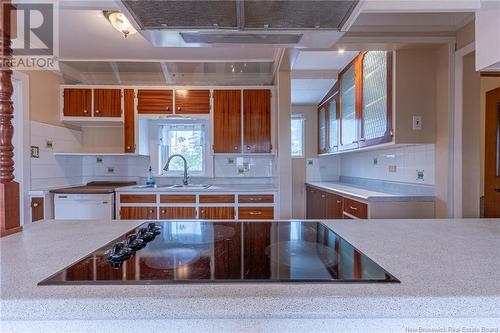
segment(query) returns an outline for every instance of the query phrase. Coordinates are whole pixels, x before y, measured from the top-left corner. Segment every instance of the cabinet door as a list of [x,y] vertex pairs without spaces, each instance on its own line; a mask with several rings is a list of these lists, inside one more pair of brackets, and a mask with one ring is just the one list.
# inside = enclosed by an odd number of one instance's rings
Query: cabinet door
[[348,198],[344,198],[343,212],[348,214],[349,215],[353,218],[363,219],[367,219],[368,217],[368,205],[364,203],[353,200]]
[[244,132],[243,145],[244,152],[249,153],[270,153],[272,148],[271,143],[271,90],[244,90],[243,95]]
[[241,90],[214,90],[214,109],[213,120],[214,132],[213,147],[214,153],[237,153],[241,152]]
[[328,101],[328,117],[327,115],[328,123],[328,148],[329,152],[334,152],[338,151],[339,145],[339,120],[338,99],[338,93]]
[[327,113],[326,104],[321,106],[320,106],[318,110],[318,152],[319,154],[327,152],[328,149],[327,144],[327,132],[328,134],[327,125]]
[[326,219],[342,219],[343,217],[343,197],[340,196],[335,194],[330,193],[326,193]]
[[199,219],[233,219],[235,218],[235,212],[234,207],[199,207]]
[[122,108],[121,107],[121,89],[94,89],[94,117],[120,117]]
[[142,220],[140,219],[156,220],[157,218],[157,208],[155,207],[121,207],[120,210],[120,219],[125,220],[132,220],[137,219]]
[[160,219],[194,219],[196,218],[196,214],[195,207],[160,207]]
[[63,114],[65,116],[90,117],[91,113],[92,89],[79,89],[65,88],[63,94],[64,101]]
[[239,207],[238,210],[238,219],[243,220],[250,220],[257,219],[261,220],[265,219],[266,220],[270,220],[274,219],[274,208],[272,207]]
[[388,142],[392,140],[392,53],[384,51],[367,51],[362,58],[362,81],[361,88],[362,92],[361,129],[361,135],[359,145],[364,146],[373,145]]
[[210,112],[210,90],[175,90],[175,112],[178,114],[202,114]]
[[137,110],[139,114],[172,114],[173,106],[173,94],[172,90],[164,90],[142,89],[137,90]]
[[216,279],[241,279],[241,224],[230,222],[216,222],[213,224],[214,236],[214,275]]
[[316,198],[317,206],[317,218],[320,219],[327,219],[327,194],[329,193],[322,191],[318,191],[317,200]]
[[33,222],[37,221],[45,219],[44,218],[44,198],[42,197],[34,197],[32,198],[31,199],[31,221]]
[[271,229],[271,225],[260,223],[243,223],[244,245],[244,265],[243,270],[244,274],[243,279],[269,279],[271,276],[271,259],[274,254],[270,252],[273,247],[270,247]]
[[124,153],[134,153],[136,148],[135,141],[135,124],[134,101],[134,89],[125,89],[124,92]]
[[308,219],[320,219],[325,218],[325,206],[322,202],[324,198],[322,198],[323,191],[321,191],[311,187],[307,187],[307,210],[306,215]]
[[360,61],[357,57],[339,76],[340,85],[339,89],[340,97],[340,123],[341,137],[339,150],[353,149],[358,147],[358,128],[359,106],[359,69],[358,69]]

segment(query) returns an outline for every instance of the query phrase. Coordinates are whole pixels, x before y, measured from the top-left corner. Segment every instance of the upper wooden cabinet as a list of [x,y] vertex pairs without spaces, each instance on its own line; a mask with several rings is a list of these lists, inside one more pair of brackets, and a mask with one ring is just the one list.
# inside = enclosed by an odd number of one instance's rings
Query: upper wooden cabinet
[[173,94],[172,90],[148,89],[139,89],[137,92],[137,112],[140,114],[172,114],[173,110]]
[[353,149],[358,147],[358,131],[359,109],[359,89],[361,88],[359,82],[360,73],[359,68],[359,57],[355,58],[349,66],[342,71],[339,75],[340,122],[340,143],[339,150]]
[[272,148],[271,141],[271,91],[266,89],[262,89],[258,90],[243,90],[243,107],[244,121],[243,119],[244,129],[243,148],[245,153],[270,153]]
[[63,92],[63,116],[92,117],[92,89],[87,89],[65,88]]
[[328,118],[327,106],[328,105],[324,104],[319,107],[318,112],[318,153],[326,153],[328,150],[328,145],[327,140],[328,136],[328,132],[327,123],[328,125],[327,116]]
[[339,109],[338,84],[336,83],[323,99],[318,108],[318,152],[319,154],[338,151],[339,143]]
[[210,112],[210,90],[175,90],[175,113],[180,114],[202,114]]
[[213,92],[214,98],[213,127],[213,149],[214,153],[241,153],[241,90],[216,90]]
[[134,89],[125,89],[124,92],[124,153],[135,153],[136,148],[135,137],[135,125],[134,102]]
[[94,117],[121,117],[122,110],[121,95],[121,89],[94,89],[94,111],[93,113]]

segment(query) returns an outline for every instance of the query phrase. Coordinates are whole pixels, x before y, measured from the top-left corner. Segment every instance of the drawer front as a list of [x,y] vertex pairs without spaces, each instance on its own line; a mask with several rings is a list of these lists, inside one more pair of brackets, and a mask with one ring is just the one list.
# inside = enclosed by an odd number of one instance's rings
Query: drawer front
[[199,207],[199,219],[222,219],[220,220],[229,219],[234,219],[235,217],[235,208],[233,207]]
[[185,195],[167,194],[163,194],[161,195],[160,196],[160,203],[196,203],[196,195]]
[[195,207],[160,207],[160,219],[194,219],[196,218],[196,214]]
[[202,203],[234,203],[235,201],[235,195],[199,195],[199,202]]
[[141,195],[129,194],[121,194],[120,197],[120,203],[156,203],[156,195],[154,194]]
[[367,204],[356,201],[348,198],[344,198],[344,207],[343,209],[344,213],[347,213],[357,218],[362,219],[367,219],[367,214],[368,208]]
[[238,218],[239,220],[246,219],[274,219],[274,208],[272,207],[239,207],[238,210]]
[[141,219],[156,220],[157,218],[157,208],[155,207],[121,207],[120,210],[120,219],[125,220],[132,220],[136,219],[143,220]]
[[241,203],[274,203],[274,195],[270,194],[259,195],[257,194],[255,195],[239,195],[238,198],[238,202]]

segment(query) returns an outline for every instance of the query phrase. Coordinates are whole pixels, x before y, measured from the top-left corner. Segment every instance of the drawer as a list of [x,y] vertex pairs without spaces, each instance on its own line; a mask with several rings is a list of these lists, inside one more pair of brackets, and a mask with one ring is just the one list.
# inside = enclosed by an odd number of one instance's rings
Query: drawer
[[196,203],[196,195],[187,195],[167,194],[163,194],[161,195],[160,196],[160,203]]
[[195,207],[160,207],[160,219],[195,219],[196,217],[196,211]]
[[156,220],[157,218],[157,208],[155,207],[121,207],[120,210],[120,219],[123,220],[136,220],[134,219],[143,220],[143,219]]
[[121,194],[120,197],[120,203],[156,203],[156,194],[138,195],[140,194]]
[[368,208],[367,204],[356,201],[348,198],[344,198],[344,202],[343,209],[344,212],[353,216],[360,219],[366,219],[368,218],[367,214]]
[[199,195],[199,202],[202,203],[234,203],[235,201],[235,195]]
[[239,220],[246,219],[274,219],[274,207],[239,207],[238,210],[238,218]]
[[274,195],[270,194],[266,194],[258,195],[260,194],[256,194],[254,195],[239,195],[238,198],[238,202],[241,203],[274,203]]

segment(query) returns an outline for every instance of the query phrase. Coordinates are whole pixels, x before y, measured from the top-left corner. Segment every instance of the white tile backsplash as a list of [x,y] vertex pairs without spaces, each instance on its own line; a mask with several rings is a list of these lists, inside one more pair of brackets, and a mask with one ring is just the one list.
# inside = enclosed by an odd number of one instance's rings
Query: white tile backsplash
[[276,172],[275,158],[274,156],[216,156],[214,159],[214,169],[215,177],[219,178],[220,177],[257,178],[264,178],[273,177],[274,173]]
[[[117,180],[122,181],[134,181],[141,182],[142,179],[147,177],[147,174],[150,163],[150,158],[146,156],[131,156],[121,155],[119,156],[85,156],[83,159],[83,174],[86,182],[94,180],[106,180],[113,181]],[[96,161],[98,158],[102,160],[101,162]],[[110,167],[114,172],[109,172]]]
[[323,156],[319,158],[306,158],[306,181],[338,181],[340,174],[340,160],[342,158],[338,155],[332,155],[328,156]]
[[[373,150],[349,153],[340,155],[340,176],[357,177],[389,181],[431,185],[435,185],[435,152],[434,145],[429,144],[427,145],[417,145],[397,147],[379,150]],[[417,170],[423,170],[424,174],[424,180],[417,180]],[[390,166],[396,166],[396,172],[389,172]]]

